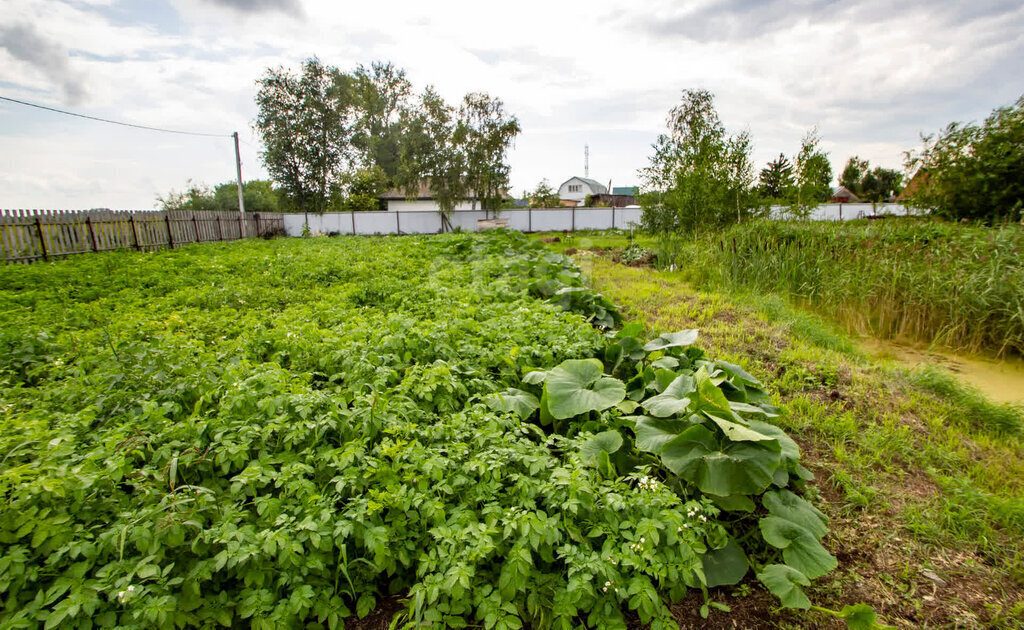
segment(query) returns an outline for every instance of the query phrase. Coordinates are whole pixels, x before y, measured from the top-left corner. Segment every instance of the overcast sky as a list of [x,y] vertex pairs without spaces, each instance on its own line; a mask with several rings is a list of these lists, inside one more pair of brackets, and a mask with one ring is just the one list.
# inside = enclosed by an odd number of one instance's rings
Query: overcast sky
[[[901,168],[903,151],[919,146],[919,133],[936,131],[951,121],[977,120],[1024,94],[1024,3],[1013,1],[886,0],[802,1],[757,0],[616,2],[612,0],[487,2],[339,2],[327,0],[0,0],[0,95],[132,123],[211,133],[240,132],[244,178],[265,177],[251,123],[255,116],[254,81],[270,66],[296,67],[310,55],[346,70],[384,59],[406,69],[417,91],[431,83],[452,103],[469,91],[484,91],[501,98],[523,127],[511,153],[513,191],[517,194],[546,177],[554,186],[583,171],[584,145],[590,144],[590,177],[618,186],[636,184],[667,114],[685,88],[706,88],[715,94],[719,113],[730,133],[750,129],[758,168],[781,151],[793,156],[805,131],[816,125],[837,172],[852,154],[886,167]],[[153,208],[157,195],[185,188],[188,180],[213,185],[235,177],[231,138],[199,138],[135,130],[46,112],[0,101],[0,208]]]

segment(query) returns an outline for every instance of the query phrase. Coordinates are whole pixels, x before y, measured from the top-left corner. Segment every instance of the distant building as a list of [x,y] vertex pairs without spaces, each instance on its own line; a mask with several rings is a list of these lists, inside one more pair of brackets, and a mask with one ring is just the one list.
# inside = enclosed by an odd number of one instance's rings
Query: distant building
[[[440,208],[427,182],[421,181],[417,192],[410,198],[406,196],[405,191],[397,189],[393,189],[377,196],[384,202],[386,210],[408,212],[412,211],[439,212]],[[473,210],[473,203],[471,197],[456,204],[453,210]],[[477,209],[481,207],[479,202],[476,203]],[[507,192],[503,195],[507,198]]]
[[639,190],[637,186],[628,186],[624,187],[612,187],[612,195],[621,195],[632,196],[635,198],[638,194]]
[[591,206],[604,207],[612,207],[619,208],[636,205],[636,201],[635,196],[624,194],[597,194],[591,196]]
[[847,188],[841,185],[834,188],[830,200],[833,203],[856,203],[861,201],[860,198]]
[[[607,194],[609,189],[604,185],[592,179],[582,177],[574,176],[560,185],[558,189],[558,194],[564,205],[576,205],[583,202],[588,195]],[[568,204],[564,202],[577,202],[574,204]]]

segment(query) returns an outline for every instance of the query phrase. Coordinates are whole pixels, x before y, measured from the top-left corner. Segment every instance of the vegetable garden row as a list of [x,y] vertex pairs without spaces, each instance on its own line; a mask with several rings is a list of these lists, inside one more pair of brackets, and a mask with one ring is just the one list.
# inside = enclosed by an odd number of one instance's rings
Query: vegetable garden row
[[[771,422],[778,412],[761,384],[740,367],[704,356],[695,330],[648,336],[636,325],[623,325],[615,306],[585,286],[572,262],[512,233],[425,237],[312,239],[201,245],[157,254],[113,253],[21,268],[0,276],[0,418],[0,485],[4,506],[0,523],[0,626],[18,627],[342,626],[346,617],[367,615],[385,595],[404,594],[404,623],[440,627],[624,628],[629,610],[652,628],[675,627],[668,605],[694,589],[704,594],[701,614],[728,614],[707,589],[754,576],[789,607],[810,607],[801,587],[833,570],[837,560],[820,544],[828,525],[805,496],[809,478],[796,443]],[[854,605],[838,612],[849,624],[871,624],[871,609]]]

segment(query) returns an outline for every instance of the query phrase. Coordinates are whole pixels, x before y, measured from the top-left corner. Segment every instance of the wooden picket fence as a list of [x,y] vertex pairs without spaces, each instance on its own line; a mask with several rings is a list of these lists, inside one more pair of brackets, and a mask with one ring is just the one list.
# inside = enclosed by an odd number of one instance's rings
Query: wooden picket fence
[[260,213],[246,214],[244,219],[236,212],[142,211],[89,210],[85,211],[46,210],[0,210],[0,260],[9,263],[29,263],[40,260],[46,261],[76,254],[117,250],[151,251],[163,248],[174,248],[191,243],[236,240],[242,237],[243,228],[246,237],[284,235],[283,215],[276,213]]

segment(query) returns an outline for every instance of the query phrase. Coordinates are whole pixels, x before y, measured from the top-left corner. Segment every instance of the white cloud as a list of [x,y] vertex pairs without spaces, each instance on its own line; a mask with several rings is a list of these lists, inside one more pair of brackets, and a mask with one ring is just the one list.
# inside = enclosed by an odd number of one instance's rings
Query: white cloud
[[[249,123],[255,117],[255,81],[268,66],[295,66],[311,54],[343,69],[382,58],[406,69],[417,88],[432,84],[453,103],[468,91],[489,91],[519,116],[524,131],[511,154],[513,190],[520,191],[545,177],[555,184],[583,170],[583,144],[590,144],[592,177],[633,185],[670,108],[684,88],[701,87],[714,91],[722,119],[731,131],[751,129],[759,163],[782,152],[794,153],[805,130],[817,123],[837,171],[852,153],[889,167],[899,167],[901,151],[915,147],[919,131],[933,131],[953,120],[977,119],[1021,94],[1016,74],[1024,59],[1024,8],[1012,3],[909,2],[897,7],[879,0],[848,2],[762,3],[745,0],[637,5],[609,0],[560,2],[528,0],[502,10],[475,2],[336,3],[330,0],[144,0],[58,2],[54,0],[0,0],[6,25],[28,25],[45,45],[49,66],[7,53],[0,60],[0,95],[67,107],[75,87],[83,97],[76,109],[89,114],[150,125],[217,133],[241,132],[245,177],[263,176]],[[230,140],[192,139],[117,128],[0,103],[0,206],[151,207],[157,194],[184,187],[188,179],[213,184],[232,178]]]

